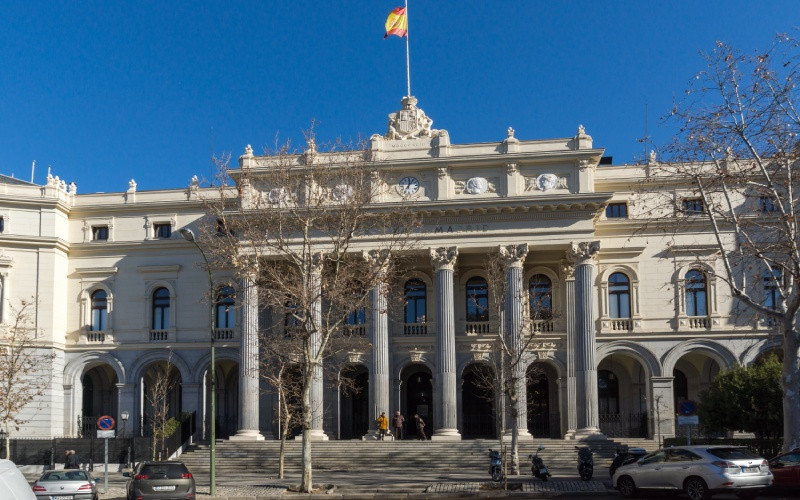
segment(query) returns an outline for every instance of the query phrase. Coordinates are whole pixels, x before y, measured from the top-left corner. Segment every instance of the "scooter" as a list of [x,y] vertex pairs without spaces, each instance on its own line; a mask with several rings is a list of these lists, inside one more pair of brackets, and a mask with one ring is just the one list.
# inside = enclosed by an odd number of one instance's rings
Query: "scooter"
[[546,482],[551,475],[548,469],[539,455],[538,456],[539,452],[545,449],[541,443],[537,449],[536,453],[532,455],[529,455],[529,459],[531,459],[532,463],[532,472],[534,477],[537,477]]
[[588,446],[578,447],[574,447],[578,452],[578,472],[582,480],[587,481],[591,480],[593,473],[593,455],[592,451]]
[[629,448],[617,448],[614,460],[609,468],[609,473],[612,478],[616,470],[620,467],[634,462],[647,454],[646,450],[637,447]]
[[499,482],[502,478],[501,455],[500,451],[490,449],[489,451],[490,465],[489,472],[494,482]]

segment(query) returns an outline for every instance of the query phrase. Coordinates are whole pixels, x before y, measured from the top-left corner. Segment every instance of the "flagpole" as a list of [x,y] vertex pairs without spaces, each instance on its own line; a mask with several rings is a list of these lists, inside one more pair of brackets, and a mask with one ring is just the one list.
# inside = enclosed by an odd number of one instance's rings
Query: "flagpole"
[[[407,96],[411,97],[410,76],[410,68],[409,45],[409,27],[407,24],[406,33],[406,54],[407,76]],[[405,0],[406,19],[408,24],[408,0]]]

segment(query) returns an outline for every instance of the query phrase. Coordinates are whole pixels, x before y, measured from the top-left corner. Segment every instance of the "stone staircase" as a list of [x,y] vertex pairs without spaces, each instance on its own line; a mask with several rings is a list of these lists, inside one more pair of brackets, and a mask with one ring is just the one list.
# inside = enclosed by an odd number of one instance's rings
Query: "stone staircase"
[[[448,472],[461,471],[482,471],[488,467],[488,449],[498,449],[498,441],[479,439],[454,442],[426,441],[393,441],[357,440],[314,442],[312,446],[313,469],[345,472],[395,470],[419,470]],[[280,441],[241,442],[218,440],[217,445],[217,475],[232,475],[262,471],[275,471],[277,467]],[[549,468],[554,471],[569,471],[577,468],[577,455],[573,446],[585,444],[577,441],[538,439],[533,442],[523,442],[519,448],[524,472],[530,473],[530,462],[527,457],[535,451],[539,443],[546,447],[540,454]],[[618,439],[586,442],[594,452],[595,468],[600,478],[600,471],[606,471],[612,460],[616,449],[622,445],[642,447],[649,451],[657,447],[653,440],[639,439]],[[209,446],[205,444],[193,444],[179,457],[195,475],[207,475],[209,464]],[[287,441],[285,471],[290,474],[299,473],[301,469],[301,440]]]

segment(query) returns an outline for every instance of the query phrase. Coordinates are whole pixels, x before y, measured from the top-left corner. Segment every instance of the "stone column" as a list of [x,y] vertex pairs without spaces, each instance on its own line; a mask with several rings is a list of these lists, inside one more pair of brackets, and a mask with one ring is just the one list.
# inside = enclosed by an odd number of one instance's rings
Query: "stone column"
[[457,398],[454,309],[453,274],[458,252],[457,247],[440,247],[430,250],[431,260],[435,270],[436,276],[437,337],[436,335],[437,363],[436,391],[439,398],[438,404],[434,408],[434,424],[438,427],[433,431],[432,440],[461,440],[457,427]]
[[[181,393],[181,405],[184,410],[195,412],[195,422],[196,434],[202,432],[202,422],[204,414],[203,409],[203,388],[202,384],[188,383],[180,383]],[[118,384],[119,391],[120,411],[127,410],[132,416],[132,409],[134,393],[134,388],[132,384],[126,384],[120,388],[121,384]],[[130,392],[131,407],[123,406],[123,391]],[[126,434],[130,433],[134,430],[130,427],[126,426]],[[121,429],[121,422],[117,422],[120,429]],[[125,401],[129,397],[125,394]],[[130,419],[128,424],[131,424]]]
[[[118,406],[117,425],[120,437],[132,436],[135,431],[135,384],[126,384],[116,383],[117,391]],[[128,421],[123,424],[121,416],[124,411],[128,412],[129,417]],[[186,406],[186,399],[182,397],[184,407],[193,409],[197,408],[199,410],[199,406]],[[198,411],[197,415],[202,415],[202,411]]]
[[[506,280],[505,286],[504,323],[504,339],[512,354],[510,362],[515,364],[510,366],[517,399],[516,417],[511,415],[513,421],[509,421],[510,427],[518,429],[518,439],[532,439],[527,427],[527,386],[526,382],[527,358],[524,352],[526,331],[524,313],[525,309],[524,304],[528,297],[523,281],[523,265],[528,253],[528,244],[500,246],[499,252],[504,264]],[[506,406],[507,411],[511,412],[511,404],[507,401]]]
[[676,436],[675,421],[676,408],[674,408],[673,377],[650,377],[650,384],[651,416],[653,424],[651,437],[655,439],[660,439],[659,443],[663,442],[663,438]]
[[576,409],[577,394],[575,360],[576,338],[576,314],[577,306],[575,296],[575,286],[574,267],[571,262],[565,260],[562,264],[562,273],[565,277],[565,290],[566,294],[565,307],[565,323],[567,338],[566,360],[567,370],[565,381],[565,399],[560,410],[566,414],[565,439],[574,439],[577,427],[577,414]]
[[[323,367],[321,360],[314,368],[310,391],[310,397],[312,409],[312,424],[309,435],[311,440],[329,440],[323,429],[324,392],[323,383]],[[322,324],[322,275],[323,253],[314,253],[313,258],[312,271],[309,282],[312,289],[311,296],[316,298],[311,307],[312,320],[317,326]],[[311,335],[310,340],[312,352],[317,356],[321,344],[320,333],[317,331]]]
[[362,253],[368,264],[372,267],[372,272],[382,280],[370,290],[370,304],[371,310],[369,328],[369,337],[372,344],[370,373],[369,378],[369,406],[370,424],[367,437],[377,436],[377,425],[376,420],[381,412],[385,412],[388,418],[391,418],[390,403],[389,374],[389,348],[387,298],[386,284],[382,281],[386,276],[389,254],[386,250],[373,250]]
[[569,257],[575,264],[575,304],[576,316],[575,357],[576,394],[583,396],[576,399],[577,427],[575,435],[577,439],[604,438],[599,429],[597,370],[595,356],[596,349],[595,340],[594,293],[594,278],[595,258],[600,249],[599,241],[573,243],[568,253]]
[[236,434],[230,437],[231,440],[263,440],[264,438],[259,431],[259,347],[258,324],[258,287],[250,276],[242,280],[241,289],[241,339],[239,373],[239,398],[240,402],[239,423],[239,428]]

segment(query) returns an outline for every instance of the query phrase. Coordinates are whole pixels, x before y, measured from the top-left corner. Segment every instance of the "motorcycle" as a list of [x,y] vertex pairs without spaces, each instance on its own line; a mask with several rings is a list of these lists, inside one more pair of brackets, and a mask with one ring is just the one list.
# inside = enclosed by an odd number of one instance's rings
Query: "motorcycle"
[[529,455],[529,459],[531,459],[532,463],[532,472],[534,477],[537,477],[546,482],[551,475],[548,469],[539,455],[539,452],[545,449],[543,445],[540,444],[537,449],[536,453],[532,455]]
[[615,456],[609,469],[609,473],[612,478],[616,470],[620,467],[634,462],[638,460],[642,457],[647,454],[646,450],[637,447],[631,448],[617,448]]
[[489,450],[490,465],[489,472],[494,482],[499,482],[502,478],[501,455],[500,451],[493,450]]
[[578,472],[582,480],[587,481],[591,480],[593,473],[593,455],[592,450],[587,446],[579,447],[575,447],[578,453]]

